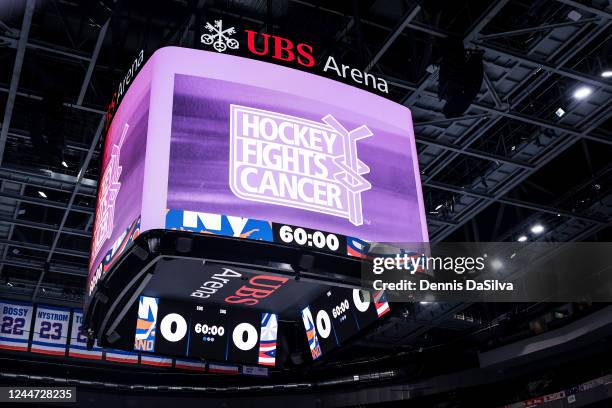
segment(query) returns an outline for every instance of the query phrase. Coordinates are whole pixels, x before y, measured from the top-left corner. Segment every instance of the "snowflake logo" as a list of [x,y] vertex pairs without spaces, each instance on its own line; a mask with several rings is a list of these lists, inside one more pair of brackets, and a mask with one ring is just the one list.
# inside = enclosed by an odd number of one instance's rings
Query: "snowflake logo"
[[224,30],[222,20],[215,20],[214,26],[209,23],[206,23],[205,27],[210,33],[206,33],[201,36],[201,42],[204,44],[209,45],[213,44],[214,49],[218,52],[223,52],[227,50],[227,48],[234,49],[238,49],[239,45],[238,40],[229,37],[236,33],[235,28],[231,27]]

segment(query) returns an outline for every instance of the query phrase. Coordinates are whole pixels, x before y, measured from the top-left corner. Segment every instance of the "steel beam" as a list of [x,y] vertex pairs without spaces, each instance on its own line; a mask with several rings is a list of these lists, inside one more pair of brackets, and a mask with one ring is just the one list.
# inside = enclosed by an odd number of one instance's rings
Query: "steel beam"
[[[568,134],[578,137],[582,137],[603,143],[612,145],[612,140],[604,137],[588,134],[573,129],[573,127],[561,125],[557,123],[535,117],[518,112],[508,111],[500,109],[481,103],[473,103],[471,107],[488,112],[493,113],[499,116],[506,117],[517,121]],[[423,90],[419,90],[419,86],[415,85],[403,80],[395,78],[385,77],[389,79],[389,83],[400,85],[405,89],[413,90],[416,93],[434,98],[438,98],[434,92]]]
[[[90,107],[64,102],[63,104],[64,106],[72,109],[84,111],[102,115],[106,113],[105,111],[98,109]],[[18,91],[17,96],[23,97],[36,100],[42,100],[42,97],[32,94],[24,92]],[[3,87],[5,86],[0,86],[0,92],[9,93],[9,88]]]
[[[577,54],[580,50],[612,25],[611,20],[600,26],[593,31],[589,32],[586,38],[581,42],[574,45],[572,50],[568,51],[556,64],[556,67],[561,67]],[[495,114],[491,121],[487,122],[483,128],[474,133],[470,133],[470,137],[461,145],[466,147],[470,145],[479,138],[498,122],[502,117]],[[442,171],[447,163],[456,157],[459,153],[451,153],[449,158],[431,170],[427,168],[428,180],[431,180],[437,174]],[[518,96],[514,98],[513,104],[509,107],[512,108],[525,99],[530,94],[530,88],[524,86],[524,82],[520,82],[515,89],[522,89]],[[562,49],[557,49],[552,54],[547,57],[547,61],[552,61]],[[587,27],[583,26],[574,36],[575,39]],[[541,76],[534,86],[541,84],[546,78]],[[533,90],[534,85],[530,86]],[[509,93],[514,93],[514,90]]]
[[494,201],[505,204],[537,211],[581,220],[601,224],[607,223],[611,220],[579,214],[554,207],[511,198],[503,197],[496,199],[493,194],[479,192],[468,188],[464,188],[445,183],[434,181],[431,181],[423,183],[427,187],[441,190],[482,199],[490,202]]
[[[535,171],[540,169],[563,152],[581,138],[571,137],[567,136],[550,151],[537,162],[534,170],[518,170],[518,173],[513,174],[512,179],[504,184],[502,188],[495,192],[491,201],[480,202],[460,215],[459,225],[456,227],[450,226],[441,233],[437,233],[431,238],[438,241],[443,239],[459,227],[474,217],[483,210],[493,201],[497,201],[518,184]],[[586,118],[581,124],[589,123],[588,125],[582,132],[582,134],[587,134],[602,123],[609,118],[612,112],[612,108],[606,105],[594,116]]]
[[448,123],[464,121],[478,119],[489,117],[492,115],[485,113],[484,114],[466,115],[458,117],[449,118],[443,119],[438,119],[424,122],[420,122],[414,123],[414,127],[433,126],[445,123]]
[[493,100],[494,100],[495,106],[498,109],[502,109],[503,105],[503,104],[495,89],[494,85],[490,79],[486,71],[487,70],[483,70],[483,79],[486,87]]
[[[22,169],[7,167],[0,167],[0,179],[20,183],[25,183],[34,186],[64,192],[71,192],[77,177],[63,174],[50,172],[46,173],[39,173]],[[81,184],[82,188],[81,195],[95,198],[97,193],[97,183],[91,179],[84,179]]]
[[84,78],[76,104],[80,106],[83,102],[83,100],[87,91],[100,51],[110,23],[110,17],[101,28],[97,38],[95,46]]
[[[464,36],[464,42],[469,42],[473,41],[483,28],[505,7],[509,0],[498,0],[490,4],[488,9],[483,14],[467,31]],[[426,89],[430,82],[438,78],[438,71],[437,71],[427,76],[420,81],[417,87],[412,94],[406,96],[400,103],[407,105],[413,104],[417,96]]]
[[[45,252],[51,252],[52,248],[46,245],[25,242],[6,239],[0,238],[0,244],[36,251]],[[88,252],[81,251],[68,249],[64,248],[55,248],[54,252],[58,254],[70,256],[87,259],[89,258]]]
[[[6,223],[12,226],[19,226],[46,231],[57,232],[59,228],[55,225],[37,222],[3,216],[0,216],[0,223]],[[63,232],[69,235],[78,236],[86,238],[90,238],[92,234],[88,231],[71,228],[64,228]]]
[[28,37],[34,11],[36,0],[27,0],[21,30],[17,47],[16,55],[11,80],[10,87],[5,109],[2,125],[0,132],[0,165],[2,164],[6,142],[10,126],[15,101],[22,69]]
[[[408,23],[406,27],[414,30],[424,32],[439,37],[445,37],[450,34],[435,27],[434,27],[418,22],[412,21]],[[342,17],[346,17],[346,13],[301,0],[289,0],[293,3],[308,7],[331,14]],[[394,28],[390,28],[382,24],[366,19],[361,18],[360,20],[363,24],[383,30],[388,32],[392,32]]]
[[[42,42],[39,41],[35,42],[27,42],[26,47],[30,49],[43,51],[50,54],[66,57],[74,60],[87,62],[89,61],[89,57],[79,54],[74,53],[68,49],[61,47],[53,46],[49,44]],[[18,48],[18,41],[12,38],[4,36],[0,36],[0,40],[7,44],[9,48]]]
[[383,44],[379,50],[374,56],[371,61],[367,64],[364,70],[365,72],[369,72],[372,67],[377,63],[387,50],[408,25],[416,16],[420,11],[421,7],[417,5],[412,10],[402,17],[399,24],[394,28]]
[[[19,213],[20,201],[15,201],[15,206],[14,210],[11,217],[15,218],[17,217]],[[9,226],[9,230],[7,235],[7,239],[12,239],[12,236],[14,232],[14,228],[15,226],[16,225],[12,224]],[[6,258],[8,251],[8,246],[6,245],[5,244],[2,253],[2,260],[6,259]],[[20,192],[22,194],[23,194],[25,187],[25,185],[21,185]],[[0,263],[0,275],[1,275],[3,267],[2,263],[1,265]]]
[[[4,192],[0,192],[0,197],[4,197],[17,200],[28,203],[38,205],[45,206],[51,208],[62,209],[64,210],[68,208],[68,205],[63,203],[46,199],[34,197],[20,195]],[[86,207],[72,205],[71,210],[77,212],[88,214],[93,214],[95,209]]]
[[464,154],[468,156],[476,157],[482,159],[493,161],[500,163],[508,164],[524,169],[533,169],[534,165],[526,162],[491,153],[469,148],[464,148],[432,138],[420,135],[416,135],[415,138],[417,143],[438,147],[450,151]]
[[[54,252],[56,252],[58,242],[66,223],[69,214],[73,205],[86,171],[89,166],[94,151],[100,139],[104,123],[104,117],[102,117],[100,121],[89,150],[79,170],[75,186],[68,203],[58,229],[55,235],[47,257],[46,262],[49,263],[53,256]],[[38,293],[38,290],[43,281],[46,269],[43,269],[38,282],[32,296],[32,301],[34,301]]]
[[607,19],[612,21],[612,14],[603,10],[592,7],[580,2],[573,0],[556,0],[559,2],[567,5],[599,16]]
[[523,63],[537,67],[549,72],[553,73],[604,89],[612,90],[612,84],[604,81],[597,77],[586,74],[573,70],[565,68],[558,68],[553,65],[546,62],[522,55],[518,52],[492,44],[479,41],[478,46],[483,49],[493,54],[495,54],[516,60]]
[[[32,270],[44,270],[44,263],[42,262],[31,261],[12,259],[3,259],[5,260],[0,260],[0,264],[16,267],[26,268]],[[57,273],[61,274],[85,277],[87,276],[87,268],[75,268],[61,265],[57,264],[53,264],[49,266],[49,271],[52,273]]]
[[542,31],[569,26],[582,25],[592,22],[596,22],[600,20],[600,18],[589,18],[576,21],[568,21],[559,23],[542,25],[538,26],[521,29],[514,30],[478,36],[476,40],[487,40],[506,37],[511,36],[534,32]]

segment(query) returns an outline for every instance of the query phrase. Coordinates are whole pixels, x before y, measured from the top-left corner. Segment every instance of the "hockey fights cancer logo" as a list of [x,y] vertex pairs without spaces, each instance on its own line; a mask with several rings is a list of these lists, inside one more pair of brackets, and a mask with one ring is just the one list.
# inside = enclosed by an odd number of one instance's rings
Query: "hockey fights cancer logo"
[[99,196],[97,203],[96,214],[96,218],[92,243],[92,255],[89,262],[93,263],[99,251],[106,240],[110,238],[113,231],[114,224],[115,202],[121,186],[120,178],[122,171],[120,160],[121,149],[125,140],[126,135],[130,125],[126,123],[123,128],[119,143],[112,146],[110,159],[105,168],[101,178]]
[[230,188],[236,196],[248,200],[291,207],[346,218],[355,226],[363,225],[361,193],[370,189],[372,185],[362,175],[369,173],[370,168],[357,157],[357,142],[374,135],[365,124],[349,131],[331,115],[327,115],[319,122],[269,111],[237,105],[230,105]]

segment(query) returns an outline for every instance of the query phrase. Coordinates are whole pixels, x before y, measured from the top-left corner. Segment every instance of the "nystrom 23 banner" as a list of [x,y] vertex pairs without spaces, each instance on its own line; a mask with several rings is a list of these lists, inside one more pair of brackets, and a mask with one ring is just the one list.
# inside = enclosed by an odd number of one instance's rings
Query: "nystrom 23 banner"
[[294,243],[349,255],[358,254],[360,241],[427,242],[427,238],[411,113],[406,107],[371,93],[326,78],[268,63],[205,51],[169,47],[158,50],[142,68],[127,90],[112,122],[106,141],[94,235],[88,290],[89,295],[105,271],[138,234],[154,229],[176,229],[253,239]]

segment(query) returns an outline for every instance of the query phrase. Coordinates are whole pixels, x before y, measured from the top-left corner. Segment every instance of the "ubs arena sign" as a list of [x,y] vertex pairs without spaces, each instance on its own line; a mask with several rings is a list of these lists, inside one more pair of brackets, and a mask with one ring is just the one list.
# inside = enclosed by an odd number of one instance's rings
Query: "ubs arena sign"
[[[88,282],[88,303],[98,286],[122,259],[122,255],[143,236],[161,230],[201,236],[224,236],[240,241],[261,241],[288,246],[297,246],[341,256],[359,256],[363,241],[423,242],[428,240],[427,235],[411,115],[408,108],[363,90],[301,71],[260,61],[209,51],[168,47],[157,50],[142,67],[126,92],[110,126],[106,139]],[[186,291],[188,297],[197,286]]]

